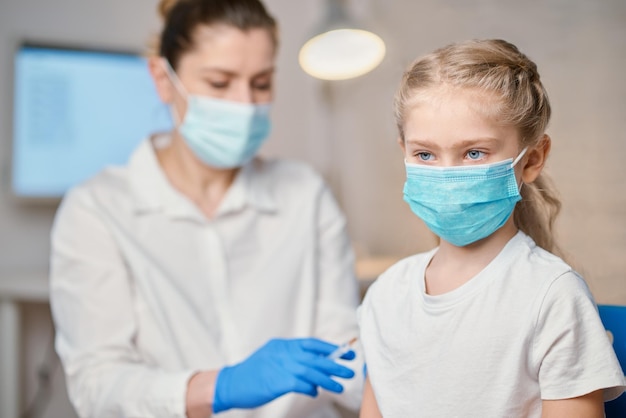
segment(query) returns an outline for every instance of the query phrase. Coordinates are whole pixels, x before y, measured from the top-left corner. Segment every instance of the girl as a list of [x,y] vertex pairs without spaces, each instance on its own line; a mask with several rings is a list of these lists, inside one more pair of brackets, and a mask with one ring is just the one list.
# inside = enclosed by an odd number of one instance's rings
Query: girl
[[440,247],[402,260],[385,272],[370,288],[358,312],[368,372],[361,417],[545,417],[603,417],[603,400],[615,398],[624,390],[625,380],[584,280],[553,252],[556,248],[551,229],[560,204],[541,171],[550,152],[550,137],[544,133],[550,117],[550,105],[535,64],[511,44],[501,40],[469,41],[445,47],[415,62],[404,76],[395,100],[395,112],[407,173],[403,199],[440,239]]

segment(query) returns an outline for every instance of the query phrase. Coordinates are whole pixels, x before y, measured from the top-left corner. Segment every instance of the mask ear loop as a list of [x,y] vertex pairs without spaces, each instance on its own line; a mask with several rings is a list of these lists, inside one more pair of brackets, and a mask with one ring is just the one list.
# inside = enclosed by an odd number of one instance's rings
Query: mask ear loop
[[164,56],[161,60],[162,61],[164,68],[168,75],[168,77],[178,91],[183,97],[187,98],[188,94],[186,90],[173,68],[169,62]]
[[[521,160],[527,151],[528,150],[528,146],[526,146],[515,159],[511,164],[511,168],[514,168],[517,163]],[[518,187],[518,190],[521,194],[521,189],[524,183],[522,179]]]
[[[168,60],[163,56],[161,60],[167,74],[170,81],[171,81],[175,88],[181,96],[187,100],[188,98],[188,94],[185,88],[174,70]],[[178,125],[182,124],[182,119],[178,113],[174,105],[173,104],[170,106],[175,120]]]
[[528,146],[524,148],[511,164],[511,168],[513,168],[523,157],[527,151],[528,150]]

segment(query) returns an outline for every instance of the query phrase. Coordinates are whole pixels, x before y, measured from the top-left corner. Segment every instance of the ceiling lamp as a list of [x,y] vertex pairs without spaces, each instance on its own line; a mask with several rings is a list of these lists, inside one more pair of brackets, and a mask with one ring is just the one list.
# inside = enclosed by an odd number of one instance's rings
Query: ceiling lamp
[[302,47],[299,54],[299,62],[304,71],[316,78],[327,80],[342,80],[357,77],[369,72],[378,66],[385,56],[385,44],[379,36],[367,30],[349,18],[346,12],[345,0],[327,0],[327,12],[325,18],[317,31]]

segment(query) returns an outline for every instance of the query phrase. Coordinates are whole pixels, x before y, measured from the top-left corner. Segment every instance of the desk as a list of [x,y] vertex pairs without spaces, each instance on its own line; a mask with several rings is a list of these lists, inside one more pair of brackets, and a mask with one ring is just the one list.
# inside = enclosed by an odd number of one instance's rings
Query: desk
[[[21,385],[20,372],[21,361],[20,356],[21,323],[20,312],[20,302],[38,302],[47,303],[49,299],[48,277],[46,273],[34,274],[17,274],[3,273],[0,281],[0,418],[18,418],[20,414],[20,390]],[[397,257],[371,257],[356,260],[356,272],[359,279],[361,295],[362,296],[369,286],[381,273],[398,259]]]
[[0,283],[0,408],[0,418],[19,418],[20,396],[19,390],[21,386],[20,373],[20,355],[21,321],[19,304],[23,302],[47,302],[49,297],[47,274],[11,274],[3,273]]

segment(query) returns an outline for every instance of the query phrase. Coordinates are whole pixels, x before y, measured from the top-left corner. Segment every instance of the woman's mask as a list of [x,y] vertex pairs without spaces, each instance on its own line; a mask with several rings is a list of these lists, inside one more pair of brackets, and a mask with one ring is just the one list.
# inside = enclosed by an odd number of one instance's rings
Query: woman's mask
[[271,129],[270,112],[270,104],[240,103],[203,96],[188,94],[169,63],[165,59],[166,70],[177,90],[187,99],[187,110],[183,122],[175,115],[178,130],[196,156],[207,165],[218,168],[231,168],[240,167],[252,159],[269,135]]

